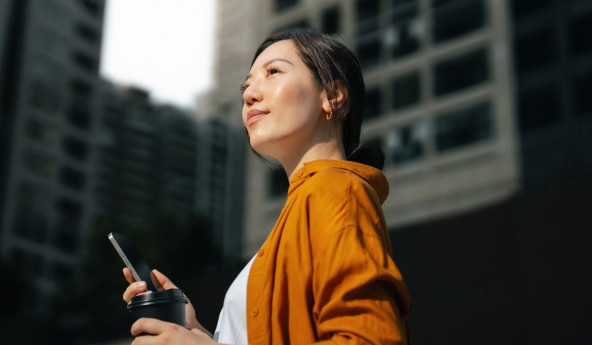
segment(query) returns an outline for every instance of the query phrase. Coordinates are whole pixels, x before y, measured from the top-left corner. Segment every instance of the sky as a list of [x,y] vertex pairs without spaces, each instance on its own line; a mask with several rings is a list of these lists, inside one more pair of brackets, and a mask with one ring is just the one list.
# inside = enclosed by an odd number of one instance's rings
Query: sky
[[215,23],[215,0],[107,0],[104,27],[103,45],[100,72],[103,77],[117,84],[138,86],[150,92],[152,98],[157,102],[168,103],[186,108],[192,108],[194,96],[207,90],[211,86],[213,71],[213,58]]

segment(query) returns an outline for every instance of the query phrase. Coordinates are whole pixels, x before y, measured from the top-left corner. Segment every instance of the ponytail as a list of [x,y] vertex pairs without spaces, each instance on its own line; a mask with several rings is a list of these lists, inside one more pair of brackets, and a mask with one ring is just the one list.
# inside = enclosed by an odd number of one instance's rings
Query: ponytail
[[347,160],[355,162],[372,166],[377,169],[381,170],[384,166],[385,155],[379,145],[373,144],[365,144],[361,143],[347,156]]

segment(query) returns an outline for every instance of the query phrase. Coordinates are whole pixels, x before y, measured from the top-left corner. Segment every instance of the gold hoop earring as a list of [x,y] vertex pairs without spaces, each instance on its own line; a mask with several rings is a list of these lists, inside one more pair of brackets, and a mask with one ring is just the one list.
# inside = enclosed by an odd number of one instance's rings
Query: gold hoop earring
[[328,113],[326,113],[326,120],[331,120],[332,116],[333,116],[333,112],[331,111]]

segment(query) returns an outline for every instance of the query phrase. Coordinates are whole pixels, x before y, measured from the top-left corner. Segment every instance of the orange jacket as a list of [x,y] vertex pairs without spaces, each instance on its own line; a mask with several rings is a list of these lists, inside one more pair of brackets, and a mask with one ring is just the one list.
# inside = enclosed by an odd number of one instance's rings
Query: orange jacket
[[388,183],[381,171],[365,165],[341,160],[321,160],[307,163],[293,175],[285,205],[274,228],[259,251],[252,265],[247,285],[247,329],[249,344],[307,344],[311,343],[358,344],[407,344],[406,317],[411,308],[411,302],[401,275],[392,258],[391,247],[381,205],[388,194]]

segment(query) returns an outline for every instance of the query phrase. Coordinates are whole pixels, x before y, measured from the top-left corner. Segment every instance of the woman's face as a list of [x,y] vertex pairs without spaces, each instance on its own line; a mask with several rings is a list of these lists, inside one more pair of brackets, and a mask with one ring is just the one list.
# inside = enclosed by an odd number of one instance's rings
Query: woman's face
[[326,141],[328,133],[325,113],[330,112],[330,105],[322,88],[314,80],[311,72],[301,59],[296,45],[290,40],[282,40],[271,45],[259,55],[253,64],[244,85],[242,117],[243,122],[248,132],[250,143],[253,149],[260,154],[276,158],[281,162],[291,159],[298,159],[320,141]]

